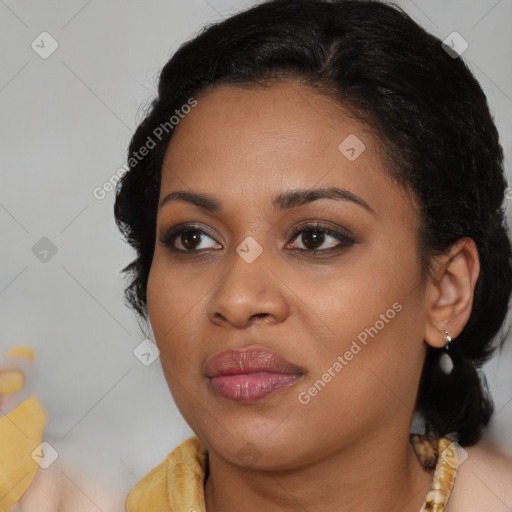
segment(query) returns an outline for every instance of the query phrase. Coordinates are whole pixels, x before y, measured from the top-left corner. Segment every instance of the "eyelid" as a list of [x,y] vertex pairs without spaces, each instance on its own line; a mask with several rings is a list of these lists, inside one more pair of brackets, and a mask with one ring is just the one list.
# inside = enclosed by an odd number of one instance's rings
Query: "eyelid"
[[172,226],[168,228],[161,228],[159,231],[159,238],[162,239],[182,232],[188,230],[195,230],[203,232],[210,237],[215,239],[215,236],[210,228],[201,224],[191,223],[187,222],[183,222]]
[[172,239],[184,232],[189,231],[198,231],[205,234],[217,243],[221,243],[216,240],[216,236],[211,233],[210,229],[204,226],[185,222],[186,223],[181,223],[171,227],[168,229],[164,228],[160,230],[158,240],[164,245],[168,247],[172,250],[176,252],[186,252],[190,253],[197,252],[203,252],[201,251],[185,251],[177,249],[172,246]]
[[288,250],[297,251],[305,254],[316,255],[325,255],[339,251],[349,247],[357,243],[353,236],[352,237],[342,232],[345,230],[339,228],[335,229],[328,226],[324,225],[318,221],[314,221],[316,222],[304,225],[293,230],[293,233],[290,240],[286,245],[295,244],[300,235],[309,231],[319,231],[333,238],[338,242],[334,247],[330,247],[323,249],[313,249],[291,248]]
[[312,229],[316,228],[322,230],[330,230],[355,241],[356,237],[355,236],[350,229],[327,221],[320,221],[316,219],[305,219],[298,224],[291,227],[285,232],[285,238],[290,238],[288,237],[294,236],[300,231],[304,229]]
[[[357,243],[355,238],[350,230],[341,226],[333,227],[331,223],[310,219],[303,221],[287,230],[285,236],[287,240],[285,247],[294,242],[300,234],[310,231],[320,231],[335,239],[339,242],[336,246],[323,249],[312,249],[292,248],[288,250],[293,251],[321,255],[347,248]],[[185,250],[174,247],[174,238],[187,231],[197,231],[207,236],[217,243],[221,245],[207,227],[192,223],[185,222],[172,227],[166,230],[164,229],[159,232],[159,242],[175,253],[190,254],[199,254],[219,249],[213,248]]]

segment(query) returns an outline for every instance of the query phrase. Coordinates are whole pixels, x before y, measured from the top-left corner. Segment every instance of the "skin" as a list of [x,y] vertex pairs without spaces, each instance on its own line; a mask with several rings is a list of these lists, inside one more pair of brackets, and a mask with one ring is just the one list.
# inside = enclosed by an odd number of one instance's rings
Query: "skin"
[[[422,470],[407,439],[427,344],[441,348],[445,342],[444,329],[455,339],[469,319],[479,267],[478,254],[473,240],[464,239],[433,261],[433,273],[422,281],[417,244],[419,218],[413,196],[389,178],[375,136],[332,100],[290,80],[263,89],[222,86],[198,94],[198,104],[175,129],[163,163],[160,199],[177,189],[209,194],[222,203],[222,210],[211,213],[185,201],[169,201],[157,211],[157,237],[147,290],[149,315],[166,380],[180,412],[210,453],[210,473],[204,489],[207,511],[300,510],[317,511],[420,510],[430,486],[431,475]],[[207,358],[220,350],[253,346],[268,348],[306,370],[299,382],[253,404],[237,404],[213,393],[202,368]],[[298,401],[298,393],[306,391],[348,350],[358,334],[376,323],[396,302],[403,307],[306,406]],[[288,190],[330,186],[345,188],[369,205],[372,212],[353,202],[321,199],[282,211],[272,210],[273,197]],[[354,243],[338,251],[312,257],[311,239],[288,230],[317,222],[341,231],[350,229]],[[172,250],[161,242],[167,229],[186,222],[206,232],[187,253]],[[337,147],[349,134],[355,134],[367,147],[356,160],[350,162]],[[264,250],[256,260],[248,264],[235,250],[250,235]],[[315,245],[324,250],[340,243],[328,234]],[[251,442],[256,460],[245,461],[238,452]],[[187,236],[176,236],[174,246],[186,251]]]
[[86,475],[82,470],[69,464],[64,464],[58,459],[53,465],[46,469],[39,469],[32,483],[22,498],[10,512],[70,512],[98,512],[98,510],[122,510],[124,506],[124,497],[116,489],[95,477],[91,478],[90,474]]
[[[162,197],[172,190],[185,189],[212,193],[225,204],[225,210],[212,216],[184,203],[164,206],[158,216],[158,229],[177,222],[192,222],[207,226],[218,241],[206,237],[200,247],[223,247],[208,258],[172,258],[168,250],[157,242],[148,291],[151,320],[170,390],[187,420],[209,451],[212,470],[205,489],[206,510],[329,510],[357,512],[361,510],[418,511],[430,486],[430,475],[421,470],[407,442],[413,402],[426,343],[442,347],[445,328],[455,338],[467,321],[479,268],[476,246],[467,238],[433,261],[432,275],[422,283],[413,243],[418,221],[413,198],[389,180],[378,154],[377,141],[336,104],[291,82],[267,90],[219,89],[200,95],[198,105],[177,128],[163,170]],[[212,394],[201,370],[205,359],[222,348],[254,345],[270,348],[305,368],[305,375],[299,383],[252,405],[236,405]],[[505,512],[512,509],[512,462],[494,446],[486,440],[466,449],[467,458],[460,467],[447,512]],[[97,506],[118,508],[117,494],[110,495],[102,485],[85,481],[58,460],[48,469],[40,471],[15,509],[20,512],[73,510],[87,512]],[[288,241],[285,228],[307,221],[329,222],[352,230],[359,243],[333,256],[313,259],[290,253],[288,242],[301,248],[300,234]],[[306,405],[299,404],[297,396],[317,380],[365,327],[370,327],[395,300],[404,308],[357,354],[335,379]],[[274,213],[269,207],[272,196],[295,187],[335,185],[347,188],[365,200],[376,213],[372,214],[354,203],[322,199],[287,212]],[[337,145],[351,132],[363,139],[367,149],[352,163],[337,151]],[[254,236],[265,250],[251,265],[242,260],[234,250],[246,236]],[[238,450],[251,441],[259,455],[252,463],[238,456]],[[327,236],[318,246],[332,247],[339,242]]]

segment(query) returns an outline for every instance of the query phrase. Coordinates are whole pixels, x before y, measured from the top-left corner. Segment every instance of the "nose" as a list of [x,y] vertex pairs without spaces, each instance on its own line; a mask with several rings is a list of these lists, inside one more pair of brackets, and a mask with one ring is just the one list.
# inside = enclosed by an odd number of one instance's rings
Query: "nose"
[[207,304],[207,313],[210,320],[215,324],[221,326],[230,326],[240,328],[245,328],[254,323],[262,322],[266,324],[280,323],[286,319],[290,312],[289,302],[285,295],[287,289],[272,269],[272,264],[264,251],[255,261],[248,263],[234,251]]

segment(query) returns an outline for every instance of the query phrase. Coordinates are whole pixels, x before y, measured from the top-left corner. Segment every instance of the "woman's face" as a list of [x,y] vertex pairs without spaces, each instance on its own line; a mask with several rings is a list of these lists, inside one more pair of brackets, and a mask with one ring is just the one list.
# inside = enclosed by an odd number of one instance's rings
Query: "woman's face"
[[[157,217],[157,238],[147,289],[149,316],[168,386],[184,418],[208,449],[233,464],[266,468],[289,468],[309,463],[352,443],[373,437],[399,438],[409,431],[425,349],[423,340],[427,315],[417,247],[418,215],[408,193],[387,178],[375,138],[333,101],[294,82],[284,82],[266,89],[251,89],[223,86],[197,96],[197,103],[175,129],[163,166],[160,205]],[[167,246],[162,242],[170,229],[179,225],[189,231],[167,236]],[[207,196],[199,202],[196,196],[167,197],[177,191]]]

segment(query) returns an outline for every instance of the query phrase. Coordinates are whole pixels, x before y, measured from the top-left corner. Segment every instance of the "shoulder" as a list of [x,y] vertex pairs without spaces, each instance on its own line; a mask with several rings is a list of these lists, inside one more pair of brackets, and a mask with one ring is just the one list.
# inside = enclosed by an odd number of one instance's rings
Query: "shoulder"
[[[181,505],[180,501],[185,501],[190,496],[197,496],[199,485],[202,489],[202,481],[204,477],[207,452],[197,437],[193,436],[183,442],[167,455],[164,460],[145,475],[128,493],[125,504],[126,512],[138,512],[144,510],[168,510],[169,503]],[[178,505],[175,510],[182,509]]]
[[67,483],[61,478],[60,463],[56,462],[50,467],[44,470],[39,468],[30,486],[22,497],[13,509],[22,512],[37,510],[41,512],[54,512],[60,510],[60,504],[62,500],[63,486]]
[[75,512],[89,512],[98,508],[91,509],[91,502],[88,496],[94,496],[94,502],[102,504],[102,510],[119,510],[122,505],[123,498],[115,488],[113,489],[105,482],[96,478],[79,467],[68,465],[63,465],[59,457],[51,466],[45,469],[39,468],[32,483],[26,492],[12,510],[18,512],[67,512],[71,510]]
[[166,459],[153,468],[134,485],[127,495],[125,503],[126,512],[133,512],[141,510],[150,505],[154,506],[158,503],[165,502],[167,494],[167,466],[172,452],[166,458]]
[[476,445],[464,448],[463,455],[449,503],[448,512],[457,512],[461,511],[468,512],[505,512],[512,509],[512,459],[499,451],[497,447],[486,441],[482,441]]

